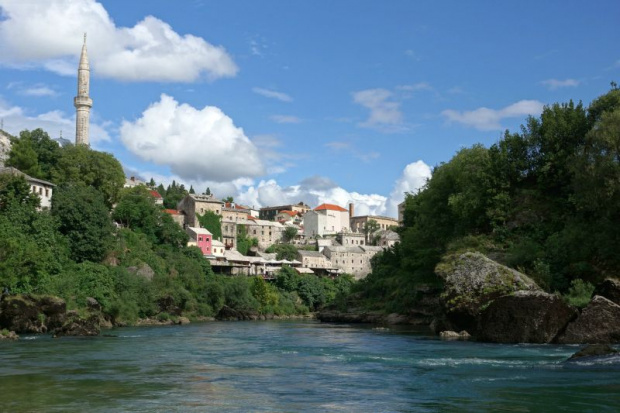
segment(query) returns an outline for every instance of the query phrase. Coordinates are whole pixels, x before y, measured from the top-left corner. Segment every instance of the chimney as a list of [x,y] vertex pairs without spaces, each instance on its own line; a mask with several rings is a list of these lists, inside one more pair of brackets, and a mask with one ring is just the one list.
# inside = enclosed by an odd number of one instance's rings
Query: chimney
[[349,218],[352,218],[354,215],[354,205],[353,203],[349,203]]

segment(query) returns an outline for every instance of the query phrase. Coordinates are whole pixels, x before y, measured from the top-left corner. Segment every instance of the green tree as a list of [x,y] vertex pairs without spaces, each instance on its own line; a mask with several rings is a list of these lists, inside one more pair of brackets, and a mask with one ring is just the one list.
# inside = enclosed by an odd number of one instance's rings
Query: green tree
[[368,245],[372,244],[371,243],[371,235],[379,229],[379,225],[376,220],[372,219],[368,219],[364,224],[363,227],[363,231],[365,235],[365,243]]
[[290,242],[295,239],[296,235],[297,237],[298,229],[296,228],[291,226],[287,226],[283,232],[283,240],[286,242]]
[[118,200],[118,196],[125,182],[125,176],[121,164],[110,154],[92,150],[85,145],[68,145],[60,149],[62,150],[57,164],[52,171],[53,182],[57,184],[68,183],[94,187],[103,194],[106,205],[110,207]]
[[247,255],[250,249],[254,247],[258,246],[258,240],[255,238],[247,236],[247,229],[245,225],[239,224],[237,226],[237,244],[236,249],[243,255]]
[[281,260],[285,259],[291,261],[295,260],[297,258],[298,252],[297,248],[290,244],[274,244],[267,248],[264,252],[271,253],[276,253],[276,259]]
[[34,144],[31,138],[27,135],[22,138],[12,139],[11,150],[8,158],[6,162],[6,166],[14,167],[27,174],[33,177],[42,178],[43,174],[41,167],[38,160],[38,155],[34,147]]
[[5,211],[14,206],[33,211],[40,205],[40,200],[39,196],[31,191],[28,183],[23,176],[14,176],[10,174],[0,174],[0,212]]
[[196,214],[196,215],[201,226],[211,232],[213,239],[217,240],[222,238],[221,221],[221,216],[212,211],[205,211],[204,215]]
[[232,196],[229,196],[225,197],[222,201],[225,203],[232,203],[234,202],[234,198]]
[[59,223],[59,231],[67,238],[71,253],[71,258],[77,262],[89,261],[100,262],[106,254],[112,243],[113,228],[109,213],[102,194],[94,188],[75,184],[64,184],[57,187],[52,197],[52,215],[56,217]]

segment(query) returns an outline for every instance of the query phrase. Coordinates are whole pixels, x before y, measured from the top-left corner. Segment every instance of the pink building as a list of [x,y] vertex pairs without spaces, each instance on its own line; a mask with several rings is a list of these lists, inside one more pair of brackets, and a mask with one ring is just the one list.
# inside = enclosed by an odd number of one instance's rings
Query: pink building
[[198,247],[202,251],[203,255],[212,255],[212,235],[207,229],[194,227],[187,227],[186,230],[190,237],[190,242],[189,240],[188,245],[194,245]]

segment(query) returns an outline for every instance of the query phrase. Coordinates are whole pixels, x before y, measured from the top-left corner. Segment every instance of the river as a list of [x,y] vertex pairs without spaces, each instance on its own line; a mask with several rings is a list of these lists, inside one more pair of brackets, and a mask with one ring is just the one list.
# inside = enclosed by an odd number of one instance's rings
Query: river
[[0,342],[0,412],[248,412],[496,412],[607,412],[620,412],[620,360],[606,357],[593,362],[563,363],[579,347],[546,345],[498,345],[456,341],[442,341],[423,333],[401,328],[380,329],[369,326],[323,324],[313,321],[262,321],[258,322],[210,322],[179,326],[124,328],[105,331],[109,335],[93,338],[69,338],[53,339],[49,336],[24,336],[17,342]]

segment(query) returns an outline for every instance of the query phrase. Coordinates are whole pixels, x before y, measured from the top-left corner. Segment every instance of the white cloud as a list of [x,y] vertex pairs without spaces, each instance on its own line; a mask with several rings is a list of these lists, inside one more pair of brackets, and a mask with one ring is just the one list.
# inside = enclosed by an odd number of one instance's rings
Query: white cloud
[[[22,131],[26,129],[31,130],[40,128],[47,132],[53,140],[59,138],[62,130],[62,138],[75,142],[75,115],[68,115],[61,111],[53,111],[32,115],[28,114],[25,110],[17,106],[12,106],[4,101],[0,101],[0,117],[3,121],[4,129],[9,133],[17,136]],[[108,142],[111,140],[107,130],[107,125],[91,121],[97,115],[91,112],[90,135],[90,143],[95,147],[102,142]]]
[[578,80],[572,79],[559,80],[557,79],[550,79],[540,82],[550,90],[555,90],[560,88],[569,87],[574,87],[578,86],[580,82]]
[[167,165],[173,173],[186,180],[210,180],[216,182],[228,181],[242,177],[252,177],[264,174],[264,167],[256,147],[244,133],[242,129],[235,126],[231,118],[226,115],[217,107],[207,106],[202,109],[197,109],[187,104],[180,104],[172,97],[162,93],[160,101],[154,103],[143,112],[142,117],[134,121],[123,121],[120,130],[120,136],[125,146],[133,153],[142,159],[161,165]]
[[39,97],[50,96],[56,96],[57,92],[50,88],[45,86],[34,86],[19,91],[20,94],[27,96]]
[[409,85],[401,85],[396,87],[397,90],[411,92],[425,90],[432,90],[432,88],[428,83],[424,82],[420,82],[415,84]]
[[62,75],[75,75],[76,62],[80,52],[83,33],[88,32],[88,45],[91,67],[96,75],[128,81],[162,81],[193,82],[204,76],[210,79],[234,76],[239,71],[232,59],[221,46],[215,46],[198,37],[189,34],[181,35],[175,32],[168,23],[152,16],[147,16],[132,27],[117,27],[103,6],[94,0],[47,0],[43,2],[0,0],[4,20],[0,21],[0,41],[3,50],[0,60],[5,65],[24,68],[43,68]]
[[299,123],[302,121],[299,117],[295,116],[287,115],[273,115],[269,118],[277,123],[281,124],[294,123]]
[[517,118],[532,115],[539,115],[542,111],[544,106],[541,102],[534,100],[522,100],[502,109],[496,110],[484,107],[471,111],[444,110],[441,114],[450,122],[457,122],[481,130],[501,130],[503,128],[500,122],[506,118]]
[[431,176],[431,168],[427,164],[420,160],[409,164],[404,169],[400,177],[395,183],[386,207],[387,213],[390,216],[397,217],[398,213],[398,204],[404,201],[405,193],[417,193],[417,191],[423,188],[427,181]]
[[284,93],[271,90],[262,88],[255,87],[251,89],[253,92],[265,97],[276,99],[285,102],[292,102],[293,99],[288,95]]
[[392,101],[393,93],[385,89],[377,88],[379,89],[372,89],[364,90],[353,93],[353,98],[354,102],[370,110],[370,114],[368,119],[359,125],[363,127],[379,127],[387,125],[393,126],[402,124],[402,114],[400,110],[400,102]]

